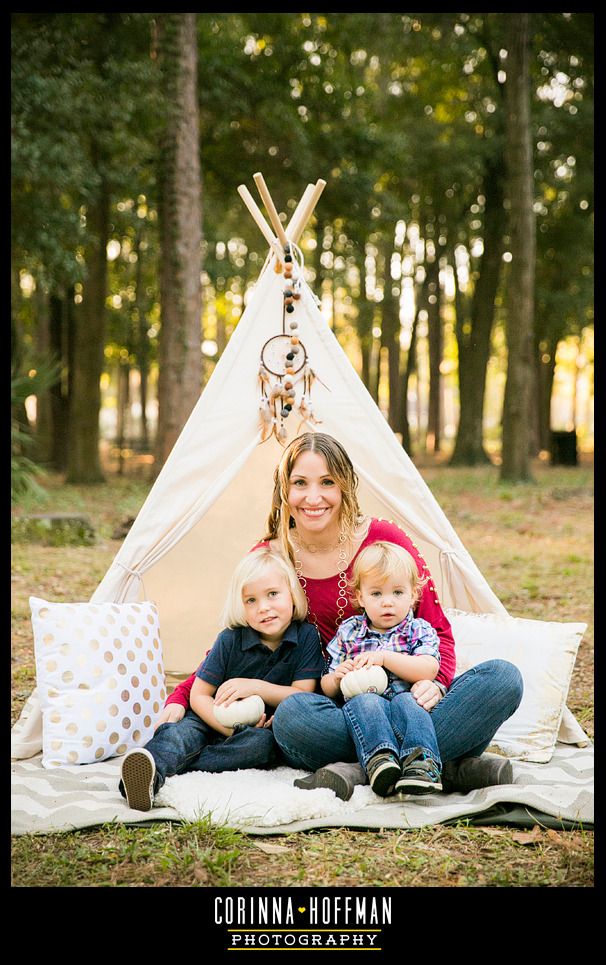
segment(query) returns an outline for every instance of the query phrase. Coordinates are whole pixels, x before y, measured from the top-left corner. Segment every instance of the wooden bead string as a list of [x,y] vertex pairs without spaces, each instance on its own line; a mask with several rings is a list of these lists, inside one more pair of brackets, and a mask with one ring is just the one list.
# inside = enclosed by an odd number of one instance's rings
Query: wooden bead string
[[[299,322],[292,316],[301,297],[302,254],[296,249],[301,262],[293,278],[293,248],[289,242],[284,248],[284,258],[283,271],[284,279],[282,325],[282,335],[289,338],[289,349],[285,359],[286,363],[284,375],[274,375],[277,381],[272,383],[271,374],[261,362],[259,373],[262,395],[260,405],[263,441],[273,434],[282,442],[286,440],[287,436],[285,421],[296,406],[295,389],[295,380],[301,370],[303,374],[303,393],[298,407],[303,418],[309,421],[319,422],[314,418],[311,403],[311,387],[315,376],[307,362],[306,354],[299,335]],[[296,370],[297,356],[303,351],[304,366]]]

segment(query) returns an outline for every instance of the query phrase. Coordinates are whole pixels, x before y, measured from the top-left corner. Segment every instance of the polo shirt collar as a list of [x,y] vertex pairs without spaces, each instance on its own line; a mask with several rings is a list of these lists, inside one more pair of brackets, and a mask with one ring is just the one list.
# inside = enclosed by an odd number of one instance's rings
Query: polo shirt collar
[[[249,626],[242,627],[241,646],[242,650],[248,650],[259,644],[264,645],[258,632]],[[297,644],[298,640],[298,625],[293,621],[287,628],[283,636],[281,643],[286,643]]]

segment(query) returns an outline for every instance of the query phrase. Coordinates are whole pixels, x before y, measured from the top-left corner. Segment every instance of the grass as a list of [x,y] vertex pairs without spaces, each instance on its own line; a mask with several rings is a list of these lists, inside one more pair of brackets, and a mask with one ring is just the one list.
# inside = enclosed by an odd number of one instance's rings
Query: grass
[[[530,831],[498,827],[471,827],[465,822],[418,829],[367,831],[336,828],[268,838],[251,836],[201,820],[191,825],[161,822],[138,827],[113,824],[57,835],[25,835],[12,838],[12,885],[18,887],[166,887],[261,887],[269,885],[321,887],[593,887],[593,834],[585,830],[562,832],[537,826]],[[547,620],[586,622],[589,626],[579,650],[567,703],[588,734],[593,737],[593,466],[559,469],[536,463],[534,485],[515,486],[500,484],[496,467],[446,469],[434,463],[420,470],[453,526],[488,581],[512,615]],[[94,546],[49,547],[16,543],[12,553],[11,716],[14,721],[36,682],[28,599],[31,594],[59,601],[87,600],[121,545],[111,536],[122,521],[137,514],[150,486],[143,475],[130,474],[93,487],[64,486],[59,476],[48,476],[46,501],[31,500],[14,508],[14,512],[79,512],[89,516],[99,536]]]

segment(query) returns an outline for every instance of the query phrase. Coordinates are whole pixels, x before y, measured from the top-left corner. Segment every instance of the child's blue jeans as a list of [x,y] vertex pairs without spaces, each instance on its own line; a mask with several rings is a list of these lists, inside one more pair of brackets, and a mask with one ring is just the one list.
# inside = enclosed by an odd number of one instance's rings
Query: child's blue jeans
[[358,695],[345,702],[343,712],[351,738],[355,746],[359,761],[366,771],[369,760],[379,751],[391,751],[401,762],[415,749],[421,748],[425,756],[432,759],[440,770],[441,761],[434,727],[431,714],[420,706],[409,691],[409,685],[396,680],[383,694],[367,693]]
[[224,772],[247,768],[267,768],[279,763],[279,751],[271,729],[248,726],[227,738],[210,727],[192,710],[188,709],[181,721],[161,724],[150,741],[145,745],[145,749],[151,753],[156,765],[155,793],[162,787],[167,777],[192,771]]

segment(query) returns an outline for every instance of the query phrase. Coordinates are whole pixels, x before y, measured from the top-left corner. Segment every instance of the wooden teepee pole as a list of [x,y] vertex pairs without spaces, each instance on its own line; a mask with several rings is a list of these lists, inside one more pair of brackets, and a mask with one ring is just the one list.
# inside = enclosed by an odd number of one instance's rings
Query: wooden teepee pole
[[285,230],[287,237],[292,240],[294,234],[297,230],[300,221],[300,217],[303,210],[305,208],[314,189],[314,185],[310,182],[307,186]]
[[237,189],[242,199],[248,208],[250,213],[270,247],[274,252],[279,260],[283,260],[284,255],[262,213],[246,186],[242,183]]
[[283,247],[287,247],[289,242],[279,218],[278,214],[262,174],[258,172],[253,175],[253,178],[269,215],[273,227]]
[[301,210],[300,218],[295,228],[291,233],[291,239],[296,245],[316,206],[320,196],[326,185],[326,180],[318,179],[308,200],[305,208]]

